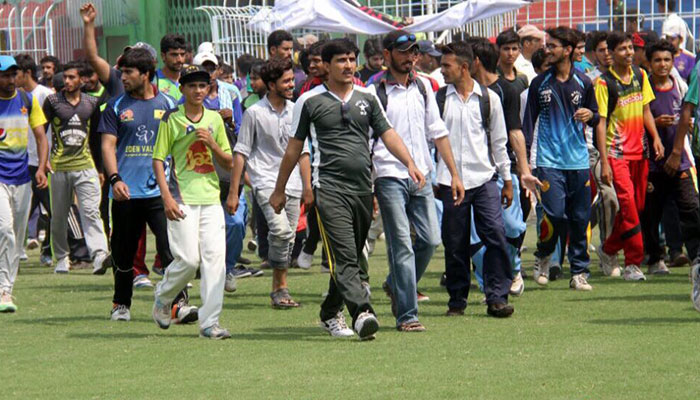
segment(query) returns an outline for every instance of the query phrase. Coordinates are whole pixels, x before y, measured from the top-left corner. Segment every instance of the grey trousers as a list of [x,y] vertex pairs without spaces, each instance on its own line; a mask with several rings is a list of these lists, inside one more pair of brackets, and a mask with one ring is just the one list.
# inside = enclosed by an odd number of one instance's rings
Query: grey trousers
[[23,249],[32,196],[31,183],[20,185],[12,185],[0,183],[0,293],[5,292],[12,293],[14,282],[18,271],[20,255]]
[[70,250],[67,235],[70,208],[73,203],[73,192],[77,196],[80,219],[83,228],[84,236],[90,254],[93,258],[99,252],[108,252],[108,246],[100,213],[101,191],[98,174],[95,168],[77,171],[58,171],[51,174],[49,180],[51,199],[51,241],[54,259],[59,260],[69,256]]

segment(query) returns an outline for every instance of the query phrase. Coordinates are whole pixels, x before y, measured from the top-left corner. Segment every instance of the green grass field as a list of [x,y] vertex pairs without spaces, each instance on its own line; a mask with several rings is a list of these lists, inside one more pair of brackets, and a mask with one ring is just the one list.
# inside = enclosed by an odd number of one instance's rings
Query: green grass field
[[[380,289],[387,267],[384,242],[378,242],[377,249],[370,261],[374,304],[382,325],[376,341],[333,340],[318,327],[319,306],[329,278],[316,264],[310,271],[293,270],[290,275],[291,292],[302,305],[301,309],[280,311],[269,308],[270,271],[264,277],[241,279],[237,293],[227,294],[220,322],[232,332],[233,340],[213,341],[199,339],[197,326],[175,326],[161,331],[151,319],[152,291],[144,288],[135,292],[131,323],[116,323],[109,320],[113,284],[111,276],[96,277],[83,270],[60,277],[37,265],[35,252],[30,253],[30,262],[23,263],[15,285],[18,313],[0,315],[0,398],[8,399],[518,399],[696,399],[700,390],[698,373],[700,317],[689,300],[688,268],[673,269],[671,275],[636,284],[603,277],[594,261],[591,294],[568,290],[568,279],[560,280],[541,290],[528,278],[524,295],[512,300],[517,312],[508,320],[488,319],[479,292],[473,291],[465,317],[445,318],[447,295],[437,282],[445,261],[440,247],[419,287],[432,299],[420,305],[420,318],[429,331],[422,333],[396,332],[388,301]],[[531,277],[533,258],[531,249],[524,254],[524,264]],[[199,304],[197,281],[191,293],[193,304]],[[530,234],[526,243],[533,250],[534,235]]]

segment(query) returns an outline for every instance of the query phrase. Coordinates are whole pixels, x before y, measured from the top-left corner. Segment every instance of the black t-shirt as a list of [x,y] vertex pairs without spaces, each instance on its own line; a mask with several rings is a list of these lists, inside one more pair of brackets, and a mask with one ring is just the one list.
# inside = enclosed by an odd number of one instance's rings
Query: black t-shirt
[[[506,130],[509,134],[511,130],[522,129],[522,123],[520,119],[520,94],[517,90],[518,86],[509,81],[500,75],[498,80],[488,87],[492,90],[500,97],[503,108]],[[507,150],[509,158],[511,162],[511,172],[517,172],[516,156],[508,139],[507,146]]]

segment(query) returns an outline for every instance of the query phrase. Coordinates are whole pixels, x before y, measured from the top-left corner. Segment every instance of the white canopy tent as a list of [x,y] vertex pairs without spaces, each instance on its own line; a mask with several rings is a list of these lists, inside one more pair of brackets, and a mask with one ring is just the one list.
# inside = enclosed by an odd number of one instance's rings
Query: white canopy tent
[[[374,35],[385,34],[397,28],[366,13],[344,0],[277,0],[273,8],[264,8],[253,17],[247,25],[248,28],[266,34],[278,29],[291,30],[301,28],[320,31]],[[530,3],[524,0],[467,0],[441,12],[433,14],[418,16],[414,18],[414,22],[402,29],[413,33],[443,31],[461,28],[466,24],[515,10]]]

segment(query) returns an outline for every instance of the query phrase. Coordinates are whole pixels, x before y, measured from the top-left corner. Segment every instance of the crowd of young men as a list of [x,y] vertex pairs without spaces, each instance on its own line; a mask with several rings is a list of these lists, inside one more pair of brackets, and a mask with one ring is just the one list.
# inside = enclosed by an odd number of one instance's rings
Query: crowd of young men
[[[318,241],[322,242],[324,266],[331,275],[320,313],[321,327],[335,337],[375,338],[379,323],[370,300],[368,259],[380,230],[386,236],[389,273],[382,282],[399,332],[426,331],[418,316],[419,302],[427,299],[417,287],[439,244],[445,246],[444,285],[449,295],[446,316],[464,315],[474,270],[489,316],[505,319],[515,312],[508,297],[523,295],[525,284],[520,255],[531,204],[536,201],[538,237],[533,275],[536,284],[544,287],[561,276],[564,255],[568,255],[572,290],[592,291],[589,249],[596,248],[603,274],[637,282],[649,275],[667,275],[666,246],[673,264],[691,261],[692,301],[700,312],[700,214],[694,164],[700,153],[700,84],[695,59],[684,50],[684,37],[674,28],[665,29],[662,40],[654,32],[581,32],[563,26],[542,31],[531,25],[503,31],[493,41],[472,36],[438,47],[402,29],[365,42],[365,65],[358,69],[359,48],[349,39],[319,40],[301,51],[295,68],[293,35],[277,30],[268,37],[269,61],[242,54],[236,62],[237,81],[209,43],[200,44],[195,55],[183,36],[167,34],[159,44],[164,67],[156,71],[157,51],[142,41],[126,48],[114,67],[98,56],[94,26],[97,10],[90,2],[83,7],[85,61],[61,65],[57,58],[42,58],[42,79],[38,80],[38,67],[28,55],[0,57],[0,312],[16,312],[12,291],[32,211],[43,216],[42,262],[61,274],[77,268],[78,252],[85,251],[97,276],[113,268],[112,321],[130,321],[133,287],[152,287],[144,261],[146,225],[154,233],[158,257],[152,271],[164,275],[156,287],[152,315],[159,328],[198,321],[200,336],[219,340],[232,335],[218,323],[226,291],[235,292],[238,278],[263,275],[240,256],[249,215],[254,236],[249,244],[272,270],[271,306],[278,309],[298,308],[289,288],[288,268],[310,268]],[[187,287],[200,274],[201,307],[190,306]],[[600,227],[600,244],[589,236],[594,224]],[[346,306],[352,322],[348,327],[343,311]],[[622,249],[625,264],[617,264]]]

